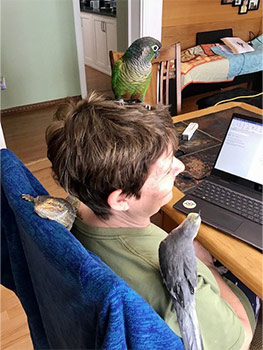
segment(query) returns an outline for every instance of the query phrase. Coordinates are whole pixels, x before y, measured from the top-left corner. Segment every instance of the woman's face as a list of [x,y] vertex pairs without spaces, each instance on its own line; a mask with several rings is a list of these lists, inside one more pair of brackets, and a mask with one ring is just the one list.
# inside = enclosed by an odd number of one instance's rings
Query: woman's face
[[181,172],[184,171],[184,164],[178,159],[173,156],[173,151],[168,151],[161,155],[160,157],[151,168],[148,177],[143,186],[141,190],[141,195],[140,199],[133,198],[132,205],[130,205],[130,209],[136,211],[138,215],[142,215],[145,217],[149,217],[158,212],[161,207],[169,202],[172,198],[172,191],[174,184],[175,177]]

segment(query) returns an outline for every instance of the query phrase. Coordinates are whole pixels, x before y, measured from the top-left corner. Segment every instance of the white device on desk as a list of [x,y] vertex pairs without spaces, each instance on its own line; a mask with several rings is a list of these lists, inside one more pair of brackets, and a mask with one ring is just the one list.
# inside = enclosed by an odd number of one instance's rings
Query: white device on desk
[[198,128],[198,123],[191,122],[186,128],[183,132],[182,135],[182,139],[186,141],[189,141],[192,137],[194,133]]

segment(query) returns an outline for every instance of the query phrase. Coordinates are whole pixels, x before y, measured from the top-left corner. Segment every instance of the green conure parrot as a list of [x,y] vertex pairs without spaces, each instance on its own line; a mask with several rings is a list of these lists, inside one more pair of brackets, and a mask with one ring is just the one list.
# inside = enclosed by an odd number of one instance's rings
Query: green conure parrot
[[173,305],[177,315],[177,319],[182,339],[186,350],[203,350],[203,344],[199,325],[195,307],[195,292],[197,285],[197,266],[194,246],[193,241],[197,234],[201,223],[200,215],[196,213],[190,213],[182,224],[175,229],[160,243],[159,250],[159,260],[161,273],[165,284],[172,297]]
[[145,95],[150,83],[152,72],[152,66],[151,62],[154,57],[157,58],[160,52],[161,44],[159,41],[151,37],[144,37],[138,39],[132,43],[123,55],[114,63],[112,71],[112,88],[117,100],[130,102],[132,101],[143,102]]

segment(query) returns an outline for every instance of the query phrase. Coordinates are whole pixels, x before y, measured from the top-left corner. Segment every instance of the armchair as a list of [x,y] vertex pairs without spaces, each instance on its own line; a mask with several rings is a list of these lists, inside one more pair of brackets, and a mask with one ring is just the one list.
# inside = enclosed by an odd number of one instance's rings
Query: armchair
[[16,156],[9,149],[2,149],[1,154],[2,182],[1,187],[2,232],[1,241],[2,274],[1,282],[4,286],[14,291],[20,300],[27,315],[29,327],[34,349],[107,349],[111,350],[120,349],[183,349],[182,341],[147,303],[94,254],[86,250],[76,238],[63,226],[56,222],[38,217],[33,210],[33,204],[22,199],[21,194],[25,193],[33,196],[47,194],[46,190]]

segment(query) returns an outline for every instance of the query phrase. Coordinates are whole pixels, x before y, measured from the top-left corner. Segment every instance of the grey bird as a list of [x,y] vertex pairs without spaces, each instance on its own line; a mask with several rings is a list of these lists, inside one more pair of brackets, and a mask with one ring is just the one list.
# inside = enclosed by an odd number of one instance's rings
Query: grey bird
[[202,350],[203,346],[201,334],[195,307],[195,292],[197,285],[197,266],[194,246],[193,241],[197,234],[201,223],[200,215],[196,213],[190,213],[181,225],[176,228],[160,243],[159,250],[159,260],[161,273],[165,284],[172,297],[173,302],[173,306],[176,312],[182,339],[186,350]]

